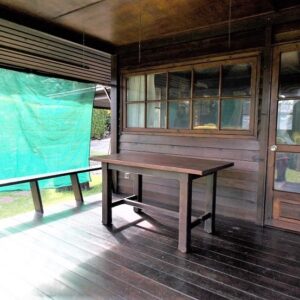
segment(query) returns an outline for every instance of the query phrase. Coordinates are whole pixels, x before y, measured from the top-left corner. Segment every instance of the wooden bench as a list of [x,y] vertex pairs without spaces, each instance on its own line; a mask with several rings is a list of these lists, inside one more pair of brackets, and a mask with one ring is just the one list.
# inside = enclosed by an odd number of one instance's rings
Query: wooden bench
[[43,214],[44,211],[38,181],[40,180],[52,178],[69,175],[71,179],[72,186],[76,202],[80,205],[83,201],[82,193],[78,177],[78,174],[81,173],[99,170],[103,169],[100,165],[96,166],[81,168],[62,171],[51,173],[40,174],[27,176],[23,177],[13,178],[2,180],[0,180],[0,187],[18,184],[25,183],[30,183],[31,192],[36,212]]

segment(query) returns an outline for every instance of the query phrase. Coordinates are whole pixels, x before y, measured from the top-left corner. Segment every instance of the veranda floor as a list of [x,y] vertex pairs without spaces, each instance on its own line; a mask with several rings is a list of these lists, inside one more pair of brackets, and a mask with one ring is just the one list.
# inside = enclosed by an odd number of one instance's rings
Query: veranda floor
[[300,299],[300,235],[257,226],[241,221],[217,218],[217,234],[213,236],[205,233],[199,227],[193,230],[193,245],[191,254],[183,254],[177,251],[177,232],[175,219],[135,214],[131,207],[121,206],[113,209],[114,227],[110,230],[101,224],[101,201],[88,200],[82,208],[73,208],[72,203],[64,204],[47,209],[43,218],[34,218],[32,213],[0,221],[0,299],[144,299]]

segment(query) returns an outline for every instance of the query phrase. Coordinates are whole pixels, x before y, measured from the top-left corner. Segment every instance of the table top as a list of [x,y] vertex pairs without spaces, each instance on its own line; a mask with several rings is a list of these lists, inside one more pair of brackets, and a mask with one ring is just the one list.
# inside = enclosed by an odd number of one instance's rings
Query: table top
[[222,161],[201,159],[171,155],[159,154],[135,153],[122,153],[120,154],[115,154],[103,156],[94,156],[90,159],[97,161],[100,161],[104,163],[114,164],[118,165],[143,168],[157,170],[191,174],[203,176],[213,173],[219,170],[227,168],[232,166],[235,164],[232,162]]

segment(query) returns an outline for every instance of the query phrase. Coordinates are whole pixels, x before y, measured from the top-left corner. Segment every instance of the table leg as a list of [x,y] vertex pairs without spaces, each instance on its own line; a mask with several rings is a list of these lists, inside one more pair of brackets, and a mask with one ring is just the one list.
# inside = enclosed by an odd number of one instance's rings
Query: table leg
[[180,174],[179,184],[180,184],[179,207],[179,231],[178,248],[181,252],[185,253],[189,251],[191,240],[191,220],[192,198],[192,179],[190,174]]
[[112,189],[111,191],[112,185],[112,170],[109,170],[108,167],[107,163],[102,163],[102,223],[105,225],[111,225],[112,221]]
[[206,205],[206,213],[210,212],[211,213],[211,217],[205,221],[204,226],[204,230],[208,233],[212,233],[212,235],[215,231],[215,218],[216,198],[216,189],[217,177],[217,173],[213,173],[212,175],[208,176],[207,177],[207,184],[205,197]]
[[[140,174],[135,174],[133,180],[133,184],[134,194],[137,195],[137,202],[142,202],[142,175]],[[141,213],[142,211],[142,209],[134,207],[134,211],[137,213]]]

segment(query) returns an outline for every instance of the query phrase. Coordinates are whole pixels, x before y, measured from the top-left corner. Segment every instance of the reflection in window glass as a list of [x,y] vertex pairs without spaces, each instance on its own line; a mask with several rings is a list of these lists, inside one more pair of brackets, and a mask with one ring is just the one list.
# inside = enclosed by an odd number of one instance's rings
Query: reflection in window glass
[[161,74],[151,74],[147,75],[147,100],[165,100],[166,98],[166,90],[167,76],[166,72]]
[[250,125],[250,101],[247,99],[242,100],[236,99],[223,99],[221,103],[221,128],[224,129],[234,129],[245,130],[249,129]]
[[294,153],[276,152],[276,163],[275,174],[274,178],[275,180],[274,185],[274,189],[283,191],[300,193],[300,153]]
[[219,94],[219,67],[215,67],[217,68],[211,68],[199,70],[195,70],[194,75],[194,96],[197,97],[214,96],[218,96]]
[[281,54],[280,76],[279,77],[279,97],[281,98],[297,96],[300,96],[300,51],[293,51],[287,52]]
[[166,102],[152,102],[147,104],[147,128],[165,128],[166,126]]
[[250,96],[251,90],[251,64],[235,64],[233,65],[227,65],[223,66],[222,71],[222,96]]
[[127,78],[127,101],[144,101],[145,99],[145,79],[144,75],[140,75],[142,76],[132,76]]
[[191,71],[180,71],[176,72],[170,72],[169,75],[169,99],[183,99],[190,98],[191,96]]
[[188,101],[171,101],[173,102],[169,102],[169,128],[184,129],[188,129],[189,127],[189,110],[190,110]]
[[200,100],[198,101],[194,101],[193,106],[193,128],[196,129],[216,129],[218,126],[218,101],[216,100]]
[[127,127],[129,128],[133,127],[142,128],[144,127],[144,113],[145,107],[144,103],[135,103],[133,104],[128,104],[127,107]]
[[282,100],[278,102],[277,132],[277,144],[293,144],[300,145],[300,100]]

